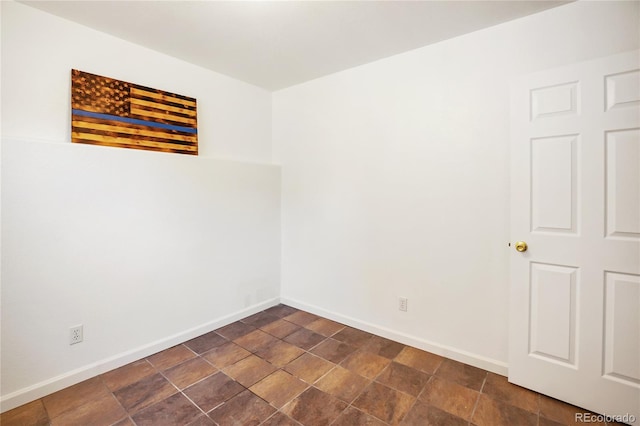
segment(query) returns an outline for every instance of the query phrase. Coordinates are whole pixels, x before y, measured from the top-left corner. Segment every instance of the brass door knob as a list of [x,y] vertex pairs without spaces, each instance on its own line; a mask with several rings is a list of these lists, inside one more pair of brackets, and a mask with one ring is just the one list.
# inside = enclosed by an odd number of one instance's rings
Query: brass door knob
[[527,243],[523,241],[517,241],[515,244],[515,249],[519,252],[523,252],[527,251],[528,247]]

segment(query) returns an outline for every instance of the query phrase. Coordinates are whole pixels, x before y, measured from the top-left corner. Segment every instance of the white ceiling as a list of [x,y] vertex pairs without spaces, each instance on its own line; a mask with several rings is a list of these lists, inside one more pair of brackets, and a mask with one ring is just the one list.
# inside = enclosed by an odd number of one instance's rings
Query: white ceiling
[[21,1],[26,4],[98,30],[270,90],[276,90],[359,65],[568,3],[564,1],[187,1],[172,1]]

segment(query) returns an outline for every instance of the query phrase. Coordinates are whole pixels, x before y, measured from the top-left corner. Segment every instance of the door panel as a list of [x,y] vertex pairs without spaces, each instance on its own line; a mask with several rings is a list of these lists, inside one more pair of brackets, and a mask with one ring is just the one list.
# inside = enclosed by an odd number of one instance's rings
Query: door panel
[[606,192],[607,204],[606,216],[607,220],[607,236],[614,237],[625,237],[637,239],[640,235],[640,166],[640,129],[632,129],[607,132],[606,136],[607,152],[606,174],[607,188]]
[[531,91],[531,119],[534,120],[551,117],[558,116],[574,115],[578,113],[578,105],[577,98],[578,88],[576,82],[568,82],[570,83],[561,84],[548,87],[536,88]]
[[637,106],[640,101],[640,96],[637,95],[640,93],[640,70],[633,70],[631,71],[605,76],[606,92],[606,109],[620,108]]
[[532,231],[538,231],[572,233],[577,233],[577,165],[578,135],[569,135],[531,139],[531,181]]
[[529,335],[530,333],[530,353],[540,357],[544,357],[571,365],[575,365],[575,346],[576,304],[577,268],[564,266],[535,263],[531,262],[531,284],[530,307],[531,317]]
[[606,272],[605,279],[606,292],[605,297],[605,338],[604,373],[605,377],[618,379],[624,381],[628,386],[640,387],[640,276],[636,275]]
[[511,241],[524,240],[530,247],[525,253],[511,251],[511,281],[509,353],[509,381],[599,413],[640,415],[640,52],[623,54],[526,76],[513,83],[511,113]]

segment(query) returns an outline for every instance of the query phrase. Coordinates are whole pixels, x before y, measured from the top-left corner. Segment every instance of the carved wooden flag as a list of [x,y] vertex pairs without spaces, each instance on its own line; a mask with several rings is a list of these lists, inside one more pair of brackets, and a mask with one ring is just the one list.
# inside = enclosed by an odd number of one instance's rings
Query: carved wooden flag
[[72,69],[71,101],[72,105],[72,142],[158,151],[172,152],[198,155],[196,99],[117,80]]

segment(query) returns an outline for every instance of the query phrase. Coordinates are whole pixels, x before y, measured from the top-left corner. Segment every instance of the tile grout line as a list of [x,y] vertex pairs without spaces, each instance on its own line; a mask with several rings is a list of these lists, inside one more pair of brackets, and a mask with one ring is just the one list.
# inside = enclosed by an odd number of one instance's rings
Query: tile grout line
[[[420,400],[420,396],[424,393],[427,388],[427,386],[435,375],[436,372],[440,367],[443,362],[442,360],[433,372],[432,374],[427,373],[424,371],[417,369],[416,370],[424,373],[429,375],[429,378],[425,384],[415,397],[407,393],[389,386],[388,387],[402,393],[404,393],[415,399],[412,404],[407,410],[407,411],[401,420],[404,420],[406,417]],[[391,368],[391,366],[394,362],[398,364],[412,368],[412,367],[396,361],[396,359],[404,349],[404,348],[399,352],[391,359],[387,358],[390,361],[387,366],[380,371],[374,378],[371,383],[375,382],[384,386],[388,386],[376,380],[387,370]],[[403,346],[407,347],[406,345]]]
[[[389,362],[378,374],[371,378],[363,376],[342,366],[342,365],[349,357],[358,352],[369,352],[363,349],[371,342],[368,342],[358,347],[336,339],[332,339],[344,344],[356,348],[356,350],[347,356],[339,363],[333,363],[336,365],[322,376],[317,379],[312,386],[318,390],[323,391],[314,385],[333,371],[336,367],[340,367],[350,372],[351,373],[368,380],[368,383],[363,388],[361,392],[352,399],[341,413],[342,414],[350,407],[368,416],[370,416],[386,424],[388,424],[385,420],[381,419],[376,416],[366,412],[353,405],[353,403],[358,397],[362,395],[364,391],[374,383],[384,386],[388,386],[376,380],[392,365],[392,364],[401,351],[392,358],[382,357],[389,360]],[[423,392],[426,387],[426,383],[425,385],[418,395],[414,397],[414,396],[403,391],[389,386],[390,389],[405,394],[414,399],[413,403],[404,415],[408,414],[418,401],[418,397]],[[346,326],[327,337],[323,342],[337,334],[349,326]],[[369,341],[376,335],[370,333]],[[334,424],[340,416],[339,416],[330,424]],[[321,342],[315,346],[319,346],[322,342]],[[371,352],[375,355],[378,354]],[[432,375],[430,375],[430,381]],[[313,354],[311,355],[318,356]],[[326,361],[333,362],[328,360]],[[319,357],[323,359],[325,358]]]
[[[104,382],[103,375],[99,375],[100,380],[102,381],[104,385],[111,393],[113,397],[123,409],[126,414],[128,418],[134,426],[137,426],[137,423],[133,419],[133,414],[128,411],[122,404],[115,395],[115,391],[112,391],[106,383]],[[149,364],[153,370],[159,373],[159,371],[146,357],[142,359],[147,362],[148,366]],[[114,425],[123,420],[121,418],[118,422],[114,423]],[[130,385],[128,385],[121,388],[122,389]]]
[[[391,368],[392,363],[395,362],[395,358],[399,355],[400,351],[394,358],[390,358],[382,357],[389,360],[389,362],[377,375],[372,378],[365,377],[358,374],[357,373],[345,368],[341,364],[354,353],[356,353],[366,347],[366,343],[365,345],[359,348],[351,354],[346,357],[342,360],[340,364],[336,364],[336,367],[340,366],[353,373],[370,381],[363,387],[361,392],[352,399],[343,412],[347,410],[350,407],[355,408],[354,409],[374,418],[386,424],[390,424],[382,419],[381,419],[374,415],[361,410],[357,407],[353,406],[353,402],[360,396],[364,393],[364,391],[374,383],[384,386],[395,391],[406,395],[410,397],[414,400],[411,406],[407,410],[407,411],[401,420],[403,420],[406,416],[413,408],[419,400],[419,396],[423,393],[427,385],[433,376],[434,375],[429,374],[429,379],[425,385],[421,390],[415,397],[408,393],[385,384],[377,381],[377,380],[387,369]],[[330,369],[325,375],[330,373],[334,369]],[[335,423],[338,419],[336,418],[331,424]],[[318,381],[321,379],[319,377]]]
[[479,404],[481,396],[482,396],[482,390],[483,390],[487,380],[488,376],[488,372],[486,373],[479,391],[478,392],[478,396],[474,405],[473,409],[469,418],[468,424],[470,425],[472,424],[472,420],[475,414],[477,408]]
[[[337,420],[347,409],[351,407],[357,410],[362,412],[362,410],[359,410],[358,407],[353,406],[353,402],[360,396],[361,396],[365,389],[366,389],[373,383],[373,379],[371,379],[365,378],[369,380],[369,382],[363,387],[359,394],[358,394],[347,403],[347,405],[344,410],[342,410],[340,414],[330,423],[334,424]],[[333,371],[333,368],[326,373],[329,374],[329,372]],[[336,367],[340,366],[336,363]],[[316,382],[320,380],[322,378],[319,378]],[[353,372],[352,373],[357,375],[357,373]],[[358,375],[358,376],[363,377],[363,376]]]
[[[318,318],[308,323],[304,326],[289,321],[285,319],[286,317],[281,319],[309,331],[322,336],[324,339],[319,342],[315,345],[307,349],[301,349],[305,352],[287,363],[288,364],[292,362],[306,354],[313,356],[326,361],[334,365],[334,366],[325,373],[319,377],[311,384],[301,380],[301,381],[307,385],[305,389],[298,394],[294,396],[288,401],[283,405],[283,407],[287,405],[292,401],[312,387],[317,390],[323,392],[325,392],[315,386],[316,382],[317,383],[333,371],[336,367],[340,366],[340,363],[335,363],[322,357],[312,353],[311,351],[346,328],[347,326],[345,325],[328,336],[324,335],[306,327],[308,325],[319,319],[322,319],[322,317],[318,317]],[[351,403],[360,395],[356,395],[351,402],[347,404],[347,406],[331,423],[331,424],[335,423],[340,416],[347,408],[352,407]],[[299,329],[292,332],[281,338],[274,336],[283,342],[290,344],[293,344],[283,340],[288,336],[300,330]],[[279,412],[285,415],[287,415],[282,412],[276,407],[277,411],[273,415],[268,418],[275,416]],[[281,367],[278,369],[288,374],[292,374],[285,370]],[[348,345],[347,343],[333,339],[343,344]],[[371,380],[365,387],[369,386],[372,382]],[[330,395],[334,398],[341,400],[335,397],[336,396]],[[341,361],[342,363],[348,356]],[[301,379],[291,375],[299,380]],[[356,406],[352,408],[357,409]],[[300,346],[294,345],[292,345],[298,347]],[[268,420],[267,418],[265,422]],[[264,330],[263,331],[268,332]]]
[[[264,423],[279,413],[285,416],[291,418],[280,410],[303,393],[307,391],[312,385],[307,384],[306,382],[302,381],[307,386],[299,393],[295,395],[287,401],[279,408],[264,399],[260,396],[254,393],[251,389],[247,388],[250,392],[256,396],[264,401],[272,407],[276,409],[276,410],[273,414],[259,424]],[[282,371],[288,374],[291,374],[280,368],[276,371]],[[258,384],[264,378],[257,382]],[[265,378],[269,376],[268,374]],[[291,375],[294,377],[296,376]]]
[[[149,364],[153,366],[159,374],[173,386],[177,389],[178,392],[172,395],[180,394],[184,397],[202,413],[208,418],[209,418],[208,414],[197,404],[190,398],[185,394],[183,390],[188,388],[212,376],[221,370],[216,367],[209,362],[199,354],[194,351],[183,343],[179,346],[184,346],[190,351],[195,354],[195,357],[191,358],[180,363],[178,363],[162,371],[155,367],[151,362],[146,359]],[[182,364],[197,358],[199,358],[217,370],[217,371],[202,378],[193,383],[186,387],[182,390],[167,377],[164,373],[164,371]],[[210,349],[211,350],[218,346],[215,346]],[[165,400],[163,400],[158,402],[159,403]]]
[[[285,319],[286,316],[277,319],[285,321],[298,327],[298,329],[282,337],[276,336],[261,328],[269,324],[263,324],[261,327],[256,327],[250,324],[242,322],[255,328],[255,330],[259,330],[275,338],[276,340],[302,349],[303,353],[291,360],[286,364],[288,364],[294,361],[302,356],[307,353],[312,354],[308,351],[314,348],[318,345],[325,341],[328,337],[324,336],[322,337],[326,337],[320,342],[316,345],[308,349],[309,350],[301,348],[298,346],[291,343],[285,341],[284,339],[288,336],[298,331],[303,328],[307,330],[316,333],[312,330],[308,329],[304,326],[292,322]],[[282,368],[275,365],[256,354],[258,351],[253,351],[232,340],[228,340],[226,337],[222,336],[230,342],[249,352],[249,355],[235,362],[238,362],[252,355],[256,356],[261,359],[267,362],[272,366],[276,367],[276,370],[256,382],[252,386],[278,371],[282,371],[287,374],[291,374]],[[267,401],[259,395],[255,394],[250,388],[251,387],[246,387],[238,382],[234,378],[231,378],[242,386],[252,394],[263,401],[267,404],[275,409],[275,411],[273,414],[259,424],[264,423],[274,416],[280,413],[286,416],[281,410],[282,409],[277,407]],[[283,405],[283,407],[313,386],[312,384],[309,384],[301,380],[306,386],[301,392],[295,395],[288,401]],[[215,410],[229,401],[224,401],[208,412],[210,412]],[[227,374],[221,369],[218,370],[224,374]],[[240,336],[236,339],[238,339],[245,336]],[[295,377],[299,380],[301,379]],[[270,324],[276,321],[269,323]]]
[[[46,397],[41,397],[43,398],[39,398],[39,402],[40,401],[47,416],[48,424],[49,425],[50,425],[53,419],[52,419],[46,406],[44,402],[44,398]],[[118,402],[119,404],[119,401]],[[126,410],[125,411],[126,413]]]
[[415,399],[404,415],[400,420],[401,421],[403,421],[406,417],[413,409],[419,401],[419,396],[422,395],[428,384],[431,379],[430,377],[429,379],[423,388],[418,394],[415,398]]
[[[286,416],[284,412],[281,411],[281,408],[285,406],[300,395],[313,386],[301,380],[301,382],[305,384],[306,386],[301,392],[295,395],[281,407],[279,408],[275,406],[268,401],[267,401],[259,395],[255,394],[249,387],[245,387],[245,389],[255,396],[263,401],[267,404],[275,409],[274,413],[264,420],[259,423],[264,424],[270,419],[277,415],[279,413]],[[278,371],[281,371],[287,374],[292,374],[285,370],[281,367],[279,367],[266,360],[264,360],[261,356],[257,355],[257,351],[252,351],[245,347],[239,344],[234,341],[230,340],[230,342],[250,352],[250,354],[240,360],[236,361],[238,362],[252,355],[254,355],[267,362],[277,368],[275,371],[262,378],[252,385],[253,386]],[[291,343],[285,341],[284,339],[288,336],[296,332],[300,329],[305,327],[295,323],[286,320],[284,316],[277,319],[282,320],[299,327],[298,330],[293,331],[282,337],[276,336],[261,328],[266,326],[274,322],[268,323],[254,329],[259,330],[273,337],[278,341],[292,345]],[[302,356],[307,353],[309,353],[307,350],[300,348],[304,352],[287,363],[288,364],[294,361]],[[212,411],[225,404],[225,401],[212,409]],[[221,369],[218,371],[225,373]],[[312,331],[314,330],[307,329],[307,330]],[[296,379],[300,380],[297,376]],[[239,338],[244,336],[240,336]],[[293,345],[297,347],[299,346]],[[286,417],[290,418],[289,416]]]
[[[180,389],[167,377],[162,373],[164,372],[159,371],[159,374],[163,377],[176,388],[178,392],[176,393],[179,393],[183,396],[192,404],[206,416],[207,416],[207,413],[198,405],[190,398]],[[212,374],[207,376],[188,386],[189,387],[194,385],[207,378],[212,376],[214,373]],[[181,364],[176,364],[179,365]]]
[[[258,424],[263,424],[279,414],[292,420],[297,425],[302,424],[280,410],[289,404],[312,387],[321,392],[325,392],[315,385],[322,380],[338,367],[345,368],[343,364],[354,354],[361,352],[368,352],[364,348],[368,346],[372,337],[377,335],[369,333],[369,339],[365,342],[358,345],[354,345],[334,338],[337,334],[346,329],[351,328],[355,330],[363,331],[358,329],[344,325],[338,330],[327,336],[317,332],[307,327],[314,322],[324,317],[319,317],[303,326],[287,320],[285,318],[296,313],[295,312],[283,317],[273,315],[276,320],[261,326],[265,327],[278,320],[295,325],[298,329],[282,337],[275,336],[259,327],[246,323],[241,320],[237,320],[241,323],[251,327],[255,330],[259,330],[275,338],[274,342],[283,342],[301,349],[300,355],[290,360],[284,365],[280,367],[277,366],[261,356],[257,355],[257,351],[249,351],[247,356],[235,361],[236,363],[252,355],[257,357],[273,366],[277,369],[256,382],[256,383],[277,372],[281,371],[292,376],[306,385],[303,390],[290,398],[279,408],[273,405],[260,396],[254,393],[250,388],[243,385],[231,378],[235,382],[239,384],[244,389],[240,393],[246,390],[259,399],[275,409],[271,415]],[[214,330],[215,334],[223,338],[223,343],[213,346],[206,351],[199,354],[192,349],[183,342],[173,346],[186,348],[194,357],[179,362],[167,368],[160,370],[160,361],[157,367],[148,359],[153,355],[142,359],[146,365],[150,366],[152,370],[151,375],[157,374],[170,383],[177,391],[162,400],[136,411],[135,413],[130,414],[106,383],[104,374],[98,375],[101,384],[123,410],[127,415],[111,425],[127,420],[134,425],[138,424],[133,420],[132,416],[158,404],[173,396],[180,394],[188,400],[190,404],[195,405],[198,411],[194,413],[195,415],[194,421],[197,419],[206,419],[217,424],[202,408],[186,395],[185,390],[207,379],[220,372],[227,374],[204,357],[206,354],[223,345],[229,343],[236,345],[242,349],[247,350],[245,347],[219,334]],[[379,419],[374,415],[353,405],[353,404],[364,392],[369,387],[374,383],[378,383],[396,391],[414,398],[413,402],[400,420],[404,421],[409,413],[413,410],[420,399],[425,393],[428,386],[436,377],[437,372],[442,371],[444,361],[440,362],[429,377],[425,384],[415,397],[411,394],[377,381],[391,366],[395,361],[399,354],[392,358],[388,358],[385,356],[389,361],[387,365],[371,378],[362,376],[353,370],[346,368],[349,372],[368,380],[360,392],[348,402],[328,392],[326,393],[336,400],[347,402],[346,407],[330,423],[335,424],[345,411],[352,409],[360,413],[388,424],[385,420]],[[199,358],[205,361],[206,365],[213,367],[215,371],[186,386],[182,390],[164,373],[170,369]],[[309,383],[284,369],[289,364],[290,364],[306,354],[332,364],[332,367],[328,371],[313,381],[313,383]],[[329,339],[334,340],[340,344],[348,345],[356,349],[345,357],[340,362],[335,363],[311,352]],[[285,338],[302,329],[319,335],[324,338],[315,345],[305,349],[284,340]],[[478,396],[472,410],[467,424],[471,425],[480,404],[480,400],[488,385],[489,372],[485,370],[485,374],[480,388],[478,392]],[[541,420],[541,406],[540,401],[542,397],[538,392],[537,399],[538,403],[537,410],[537,420],[536,424],[539,425]],[[39,399],[50,423],[52,420],[48,410],[44,403],[44,397]],[[208,411],[209,413],[228,403],[237,394]],[[268,310],[264,310],[254,315],[258,315]],[[165,362],[170,359],[172,358],[165,358]],[[297,312],[305,312],[298,309]],[[412,347],[408,345],[402,345],[406,347]],[[376,355],[378,353],[370,352]],[[185,376],[182,373],[180,377]]]
[[[126,416],[134,425],[135,426],[136,424],[133,420],[130,413],[129,412],[122,404],[115,395],[115,393],[108,387],[103,378],[103,374],[99,375],[98,374],[99,381],[100,380],[104,387],[108,390],[110,394],[113,398],[123,410],[125,412]],[[113,425],[114,425],[123,420],[124,419],[119,419],[119,420],[113,423]],[[50,419],[51,422],[54,419]]]

